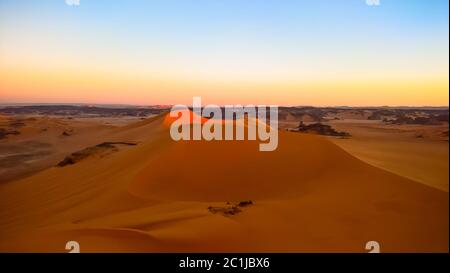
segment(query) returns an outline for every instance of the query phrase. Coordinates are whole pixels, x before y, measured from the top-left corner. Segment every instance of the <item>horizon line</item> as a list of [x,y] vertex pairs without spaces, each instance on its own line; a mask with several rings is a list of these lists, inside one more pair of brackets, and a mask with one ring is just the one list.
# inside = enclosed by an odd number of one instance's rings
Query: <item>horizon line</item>
[[[178,104],[132,104],[126,103],[122,104],[118,103],[100,103],[78,102],[0,102],[0,107],[7,106],[36,106],[43,105],[41,106],[49,105],[56,106],[61,105],[84,106],[88,105],[99,106],[118,106],[125,107],[123,106],[136,107],[145,107],[164,106],[171,107]],[[275,105],[279,107],[302,107],[325,108],[449,108],[449,105],[432,106],[428,105],[423,105],[419,106],[415,105],[363,105],[359,106],[343,105],[287,105],[265,104],[253,104],[256,105],[265,105],[269,106],[271,105]],[[232,104],[225,104],[217,106],[222,107],[226,105],[234,105]],[[187,105],[185,106],[192,107],[192,105]],[[250,105],[248,104],[238,104],[241,105]],[[204,105],[210,105],[209,103]]]

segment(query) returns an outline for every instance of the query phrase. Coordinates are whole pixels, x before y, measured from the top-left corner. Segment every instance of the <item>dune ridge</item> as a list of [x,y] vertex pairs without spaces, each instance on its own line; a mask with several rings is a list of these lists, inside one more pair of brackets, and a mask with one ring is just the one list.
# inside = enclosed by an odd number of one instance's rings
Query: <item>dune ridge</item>
[[[70,240],[79,241],[82,252],[206,252],[210,251],[233,252],[365,252],[364,246],[367,241],[374,240],[380,242],[382,252],[448,252],[448,193],[415,182],[364,163],[321,136],[299,134],[280,131],[278,150],[268,153],[259,153],[256,141],[211,141],[175,142],[170,139],[167,115],[160,116],[116,129],[104,141],[138,141],[137,145],[100,158],[93,157],[62,168],[50,168],[29,177],[11,182],[0,186],[0,252],[18,251],[65,252],[65,243]],[[230,216],[211,213],[207,208],[250,199],[253,203],[240,213]]]

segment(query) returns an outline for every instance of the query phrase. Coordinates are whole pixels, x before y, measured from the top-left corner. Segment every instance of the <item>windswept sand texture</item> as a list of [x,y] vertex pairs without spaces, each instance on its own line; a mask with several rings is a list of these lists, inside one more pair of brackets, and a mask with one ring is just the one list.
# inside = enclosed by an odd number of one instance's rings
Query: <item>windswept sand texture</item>
[[[33,117],[25,116],[7,116],[0,120],[0,128],[11,131],[15,130],[19,133],[15,135],[8,135],[0,141],[0,184],[22,177],[47,168],[58,163],[66,155],[70,153],[101,142],[115,127],[89,122],[56,117],[37,116]],[[15,124],[20,124],[20,126],[10,126]]]
[[[78,150],[107,141],[138,143],[100,157],[93,156],[63,167],[52,167],[28,177],[0,184],[0,251],[63,252],[67,241],[79,241],[82,252],[124,251],[129,252],[237,252],[365,252],[365,242],[373,240],[380,242],[382,252],[448,252],[448,193],[372,166],[356,158],[322,136],[280,131],[278,149],[273,152],[259,152],[257,141],[220,142],[216,141],[174,142],[169,135],[169,119],[162,115],[121,127],[109,128]],[[213,213],[210,208],[224,208],[250,199],[253,203],[239,208],[239,213]]]
[[404,125],[384,124],[379,121],[369,121],[346,120],[342,121],[333,121],[328,123],[338,130],[349,132],[352,136],[346,139],[338,138],[329,138],[335,143],[353,155],[370,164],[416,181],[448,192],[449,188],[449,173],[448,169],[449,159],[449,150],[448,135],[444,135],[448,130],[448,124],[438,125]]

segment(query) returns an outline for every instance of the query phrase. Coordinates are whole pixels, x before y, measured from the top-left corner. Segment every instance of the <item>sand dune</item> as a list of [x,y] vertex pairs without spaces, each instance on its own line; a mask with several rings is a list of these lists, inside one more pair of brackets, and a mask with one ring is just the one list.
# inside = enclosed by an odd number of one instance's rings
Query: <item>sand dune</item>
[[[82,252],[114,251],[185,252],[224,251],[279,252],[283,251],[295,252],[310,251],[365,252],[366,241],[375,240],[381,244],[381,251],[388,252],[448,252],[448,193],[416,182],[374,167],[357,159],[323,137],[280,131],[278,150],[267,153],[259,152],[257,141],[209,142],[205,141],[175,142],[170,139],[167,119],[163,115],[120,128],[116,128],[103,137],[103,141],[134,141],[139,144],[102,157],[89,157],[75,164],[61,168],[53,167],[26,178],[0,185],[0,251],[50,251],[65,252],[65,243],[72,240],[79,241]],[[229,202],[237,202],[251,199],[254,204],[244,207],[240,213],[231,216],[212,212],[207,208],[224,206]]]
[[448,136],[446,137],[442,132],[448,131],[448,125],[439,125],[435,126],[429,125],[422,126],[414,125],[385,125],[378,121],[334,121],[329,124],[337,129],[350,132],[352,137],[348,139],[343,139],[335,138],[329,139],[353,155],[370,164],[416,181],[448,192],[449,171],[448,173],[449,155]]

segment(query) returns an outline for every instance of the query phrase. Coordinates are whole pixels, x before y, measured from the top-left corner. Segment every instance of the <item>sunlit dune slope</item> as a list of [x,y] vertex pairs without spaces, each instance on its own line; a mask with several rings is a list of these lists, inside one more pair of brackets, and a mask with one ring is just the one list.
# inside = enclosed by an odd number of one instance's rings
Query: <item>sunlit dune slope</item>
[[[448,194],[371,166],[355,158],[321,136],[298,134],[280,131],[278,149],[272,152],[260,152],[257,141],[174,141],[170,139],[168,118],[159,117],[116,129],[107,140],[137,140],[139,145],[102,157],[92,157],[63,168],[51,168],[30,177],[0,186],[0,251],[63,251],[66,241],[74,240],[80,243],[81,251],[155,251],[159,252],[210,251],[295,252],[302,251],[347,251],[364,252],[365,242],[372,240],[379,241],[384,252],[409,251],[448,251]],[[236,214],[211,213],[208,207],[226,207],[242,200],[252,200],[254,204],[244,207]]]

